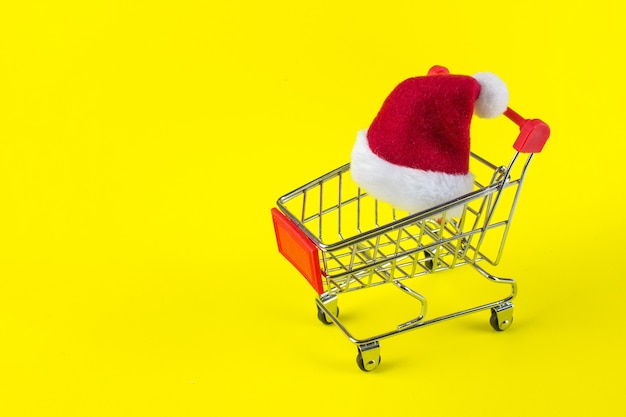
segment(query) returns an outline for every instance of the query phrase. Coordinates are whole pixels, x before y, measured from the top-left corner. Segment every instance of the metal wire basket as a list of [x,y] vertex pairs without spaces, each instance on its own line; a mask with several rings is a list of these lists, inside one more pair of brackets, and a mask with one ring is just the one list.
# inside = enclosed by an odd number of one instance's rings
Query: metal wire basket
[[[475,153],[471,154],[470,166],[475,178],[473,192],[419,213],[403,212],[370,196],[352,181],[349,174],[350,164],[344,165],[280,197],[272,213],[279,250],[304,276],[318,293],[317,300],[318,318],[325,324],[335,323],[358,348],[357,363],[363,371],[375,370],[380,361],[380,340],[448,319],[488,309],[492,312],[490,322],[496,331],[506,330],[512,322],[513,304],[517,286],[513,279],[496,277],[486,272],[478,263],[499,264],[527,169],[535,153],[540,152],[549,136],[549,127],[539,119],[527,120],[509,108],[504,114],[521,128],[514,146],[515,152],[507,165],[496,165]],[[355,338],[338,317],[338,299],[341,294],[377,286],[390,283],[420,302],[421,308],[418,316],[386,332],[363,338]],[[442,316],[426,319],[427,307],[426,297],[403,284],[403,280],[456,268],[468,264],[491,282],[510,286],[510,293],[507,297]]]

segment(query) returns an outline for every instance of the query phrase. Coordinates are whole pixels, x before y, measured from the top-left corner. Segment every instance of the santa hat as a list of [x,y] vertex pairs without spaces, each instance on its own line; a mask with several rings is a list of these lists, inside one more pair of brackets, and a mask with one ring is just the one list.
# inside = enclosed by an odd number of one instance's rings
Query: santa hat
[[497,117],[506,111],[508,104],[508,91],[505,84],[493,73],[478,73],[473,76],[451,75],[444,67],[434,66],[426,76],[411,78],[400,83],[389,95],[369,128],[358,133],[351,157],[351,175],[355,182],[374,197],[387,202],[400,209],[414,213],[422,211],[473,191],[473,176],[469,171],[470,145],[470,124],[473,114],[485,118]]

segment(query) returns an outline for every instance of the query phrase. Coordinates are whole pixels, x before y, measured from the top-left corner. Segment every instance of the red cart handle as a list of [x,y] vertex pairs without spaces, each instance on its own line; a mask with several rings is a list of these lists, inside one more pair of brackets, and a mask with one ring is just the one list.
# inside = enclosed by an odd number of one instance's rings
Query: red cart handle
[[524,153],[536,153],[541,152],[550,135],[550,128],[546,123],[538,119],[526,119],[510,108],[508,108],[503,114],[520,127],[520,132],[513,146],[518,151]]

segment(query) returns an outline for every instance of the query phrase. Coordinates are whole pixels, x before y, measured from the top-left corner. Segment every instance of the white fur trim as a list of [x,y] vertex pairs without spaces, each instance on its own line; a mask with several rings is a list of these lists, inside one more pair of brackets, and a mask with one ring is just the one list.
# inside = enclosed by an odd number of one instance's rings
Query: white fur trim
[[479,117],[484,118],[494,118],[504,113],[508,106],[509,95],[507,86],[497,75],[487,72],[481,72],[473,75],[473,78],[479,82],[481,89],[479,96],[475,103],[474,113]]
[[[356,183],[374,197],[390,204],[395,207],[412,213],[416,213],[446,202],[471,192],[474,184],[472,174],[458,175],[415,169],[391,164],[373,153],[369,146],[367,138],[367,130],[362,130],[357,133],[357,138],[351,154],[351,176]],[[457,216],[461,214],[462,208],[456,208],[449,211],[448,215]]]

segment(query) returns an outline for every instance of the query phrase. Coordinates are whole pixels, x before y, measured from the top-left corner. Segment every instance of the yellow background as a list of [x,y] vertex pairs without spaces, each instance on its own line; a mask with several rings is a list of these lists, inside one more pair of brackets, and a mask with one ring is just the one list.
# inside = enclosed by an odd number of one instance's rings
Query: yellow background
[[[389,415],[484,416],[502,412],[512,416],[603,415],[623,413],[624,335],[624,154],[624,14],[617,1],[507,2],[428,1],[324,2],[102,1],[2,2],[0,15],[0,416],[272,415]],[[502,334],[490,330],[487,313],[477,314],[383,341],[381,367],[365,374],[355,365],[356,350],[336,328],[320,325],[315,316],[314,291],[276,251],[269,211],[280,195],[347,161],[356,131],[368,125],[388,92],[403,78],[424,74],[432,64],[446,65],[455,73],[495,72],[509,84],[511,106],[527,117],[540,117],[551,125],[553,136],[531,167],[501,265],[491,271],[519,279],[514,326]],[[508,152],[513,139],[487,134],[473,141],[481,149]],[[397,305],[385,297],[369,301],[386,311]],[[341,314],[359,316],[359,308]],[[473,272],[459,268],[459,278]]]

